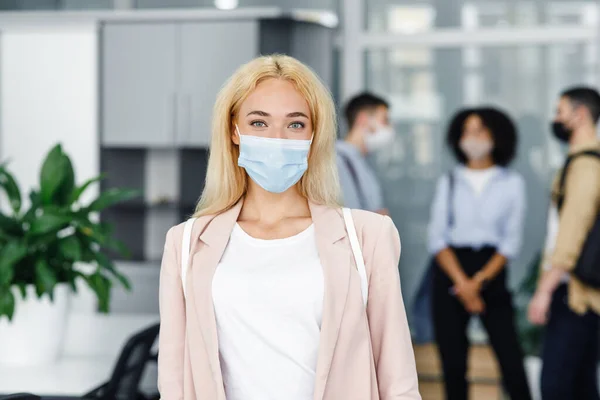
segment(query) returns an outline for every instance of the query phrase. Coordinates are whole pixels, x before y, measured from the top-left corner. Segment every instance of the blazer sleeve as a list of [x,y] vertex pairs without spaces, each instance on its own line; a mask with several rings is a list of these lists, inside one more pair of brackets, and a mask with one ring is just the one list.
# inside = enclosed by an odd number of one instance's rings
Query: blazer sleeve
[[160,327],[158,361],[158,387],[162,399],[174,400],[183,399],[184,352],[185,334],[185,305],[179,268],[179,256],[176,250],[176,241],[175,228],[171,228],[167,233],[160,274],[159,304],[160,316]]
[[401,249],[399,234],[391,219],[387,216],[382,218],[382,222],[372,256],[372,267],[367,310],[374,358],[380,396],[381,400],[417,400],[421,399],[418,388],[418,380],[414,355],[406,313],[401,291],[398,267]]

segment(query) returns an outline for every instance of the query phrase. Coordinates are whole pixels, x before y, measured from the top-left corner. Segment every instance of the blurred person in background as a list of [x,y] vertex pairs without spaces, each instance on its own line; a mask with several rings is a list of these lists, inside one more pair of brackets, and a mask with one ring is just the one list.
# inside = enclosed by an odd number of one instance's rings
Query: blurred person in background
[[[558,171],[552,187],[552,202],[549,210],[545,257],[542,264],[543,272],[529,309],[529,318],[534,324],[546,325],[542,355],[543,361],[541,383],[542,396],[544,400],[563,399],[592,400],[599,399],[597,380],[598,342],[598,314],[600,310],[600,291],[590,286],[570,272],[574,271],[591,230],[597,220],[600,207],[600,143],[597,137],[597,124],[600,117],[600,95],[596,90],[585,87],[576,87],[561,93],[551,131],[556,138],[569,146],[567,160],[562,170]],[[565,174],[562,188],[560,183],[564,170]],[[593,244],[598,248],[600,241]]]
[[521,245],[525,204],[525,186],[521,176],[507,168],[515,155],[517,140],[516,128],[508,116],[495,108],[475,108],[459,111],[450,122],[446,140],[460,165],[439,179],[432,207],[429,229],[429,249],[434,258],[432,305],[435,336],[443,368],[446,398],[450,400],[467,400],[469,387],[466,380],[468,347],[467,327],[471,316],[478,314],[487,332],[501,369],[504,385],[512,400],[527,400],[531,398],[524,369],[523,355],[515,327],[512,296],[507,287],[507,265],[517,254]]
[[[212,139],[206,184],[194,218],[171,229],[167,235],[160,279],[159,389],[163,399],[242,400],[307,400],[311,399],[420,400],[414,356],[400,286],[398,268],[400,245],[398,231],[389,217],[363,211],[352,211],[368,275],[368,298],[361,290],[362,279],[353,258],[349,238],[338,201],[339,189],[335,165],[335,108],[329,92],[309,68],[288,56],[263,56],[239,68],[219,93],[214,110]],[[182,240],[191,237],[189,253]],[[189,254],[190,262],[180,265],[183,256]]]
[[394,132],[389,120],[389,105],[385,100],[370,93],[362,93],[352,98],[346,105],[344,112],[349,131],[344,139],[337,142],[336,146],[338,171],[342,190],[343,202],[346,207],[377,212],[384,215],[388,215],[388,211],[384,206],[382,192],[378,178],[366,158],[368,154],[384,148],[394,140]]

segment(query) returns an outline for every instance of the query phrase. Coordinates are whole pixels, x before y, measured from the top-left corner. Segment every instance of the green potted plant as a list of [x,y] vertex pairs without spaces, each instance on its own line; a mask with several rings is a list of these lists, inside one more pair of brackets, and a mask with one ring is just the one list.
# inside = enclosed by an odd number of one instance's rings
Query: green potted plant
[[123,244],[113,238],[111,225],[97,221],[98,212],[114,204],[139,196],[136,190],[110,189],[103,192],[90,202],[82,204],[82,196],[89,187],[101,180],[101,176],[92,178],[77,186],[71,159],[58,143],[48,154],[41,166],[39,188],[31,189],[28,202],[23,200],[19,186],[5,164],[0,164],[0,192],[4,193],[9,206],[0,208],[0,363],[16,364],[37,364],[51,362],[58,356],[65,326],[70,291],[77,291],[77,281],[82,280],[96,294],[99,312],[109,312],[111,286],[117,282],[129,289],[128,279],[117,271],[105,250],[112,250],[127,256],[127,250]]

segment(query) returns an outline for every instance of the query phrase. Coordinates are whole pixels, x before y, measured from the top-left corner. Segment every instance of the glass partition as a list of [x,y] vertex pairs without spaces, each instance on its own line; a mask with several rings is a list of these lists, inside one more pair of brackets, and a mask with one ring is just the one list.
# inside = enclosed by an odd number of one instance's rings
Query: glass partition
[[430,31],[440,27],[468,29],[503,27],[512,26],[517,27],[551,25],[593,26],[597,25],[600,12],[600,4],[594,0],[573,1],[533,0],[500,0],[494,1],[480,0],[401,0],[392,2],[388,0],[364,0],[366,14],[365,23],[368,31],[408,34]]
[[391,116],[395,126],[396,136],[394,144],[372,157],[383,182],[385,197],[393,218],[401,233],[403,248],[401,267],[405,295],[411,299],[427,262],[426,237],[430,206],[437,178],[446,172],[454,163],[445,147],[445,132],[450,116],[462,106],[488,104],[500,107],[509,113],[519,128],[519,153],[513,167],[522,174],[527,183],[528,207],[523,249],[521,255],[511,266],[511,281],[513,286],[522,279],[526,267],[543,243],[550,179],[562,160],[561,148],[550,135],[549,126],[558,93],[567,86],[582,83],[595,84],[599,68],[595,44],[588,42],[564,44],[509,46],[469,46],[446,48],[417,46],[367,51],[365,57],[366,88],[387,98],[391,105]]

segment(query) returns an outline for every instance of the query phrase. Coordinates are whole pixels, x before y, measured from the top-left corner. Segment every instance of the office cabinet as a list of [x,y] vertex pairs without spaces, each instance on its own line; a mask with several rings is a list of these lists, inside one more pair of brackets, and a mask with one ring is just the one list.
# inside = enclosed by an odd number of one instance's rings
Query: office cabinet
[[118,147],[136,146],[140,145],[147,147],[173,145],[178,122],[177,108],[178,94],[176,90],[177,62],[176,45],[178,28],[176,24],[145,23],[143,24],[108,24],[104,26],[102,41],[102,139],[104,145]]
[[184,147],[208,147],[210,140],[212,113],[216,97],[221,87],[237,68],[251,60],[258,55],[258,23],[254,21],[220,21],[218,22],[203,22],[185,23],[181,25],[181,84],[180,88],[181,98],[182,128],[177,137],[178,144]]
[[124,24],[105,25],[103,39],[103,130],[103,142],[106,146],[121,147],[134,146],[153,147],[160,146],[207,147],[210,140],[210,125],[215,97],[226,79],[241,65],[249,61],[258,54],[258,24],[254,21],[221,21],[217,22]]

